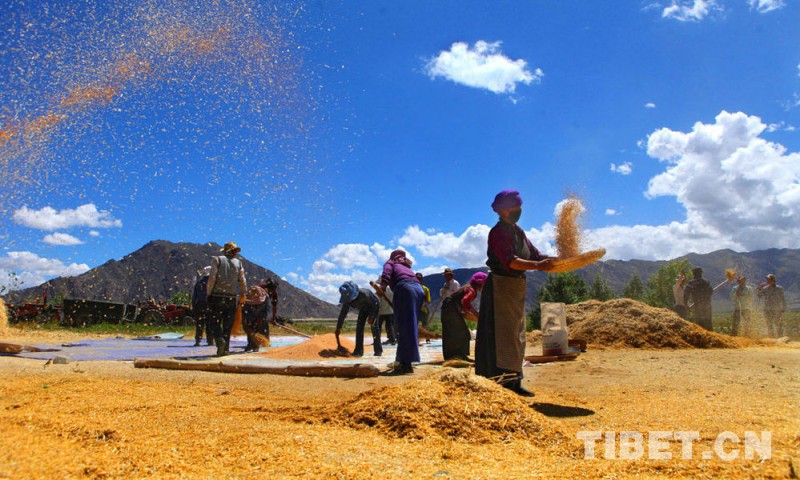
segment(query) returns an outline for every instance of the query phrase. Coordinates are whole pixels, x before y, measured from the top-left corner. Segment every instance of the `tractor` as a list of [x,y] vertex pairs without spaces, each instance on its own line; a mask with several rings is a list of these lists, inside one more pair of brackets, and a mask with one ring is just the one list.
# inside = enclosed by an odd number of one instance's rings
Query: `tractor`
[[51,321],[56,322],[60,322],[63,314],[60,306],[36,303],[24,303],[15,305],[11,304],[7,304],[8,320],[10,324],[25,322],[46,323]]
[[167,304],[163,302],[155,302],[152,298],[150,300],[138,303],[138,314],[136,317],[136,323],[140,323],[152,325],[191,325],[195,323],[192,317],[191,307],[182,305],[171,304]]

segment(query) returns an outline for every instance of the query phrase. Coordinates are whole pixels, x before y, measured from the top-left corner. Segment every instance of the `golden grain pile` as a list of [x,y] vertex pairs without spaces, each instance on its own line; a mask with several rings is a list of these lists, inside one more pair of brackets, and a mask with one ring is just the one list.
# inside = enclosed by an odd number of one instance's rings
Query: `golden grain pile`
[[575,256],[581,253],[580,242],[581,244],[581,229],[580,220],[585,210],[580,200],[576,196],[572,195],[562,203],[556,223],[555,232],[555,241],[559,258],[567,258]]
[[297,344],[283,347],[272,348],[264,352],[261,352],[255,355],[271,358],[286,360],[320,360],[324,358],[339,357],[349,357],[355,346],[352,341],[344,337],[340,338],[340,342],[346,351],[338,349],[335,336],[332,332],[328,334],[319,335]]
[[391,438],[421,439],[436,437],[476,444],[517,440],[527,440],[541,447],[570,448],[565,436],[554,427],[546,424],[546,418],[534,410],[518,396],[490,380],[469,373],[469,371],[445,368],[427,374],[404,384],[378,388],[361,394],[354,399],[343,404],[338,414],[338,421],[352,428],[372,428]]
[[737,348],[741,345],[731,337],[707,331],[693,323],[683,319],[669,309],[653,307],[631,299],[622,298],[602,302],[594,300],[567,306],[567,319],[569,327],[569,337],[584,340],[591,344],[618,347],[649,348]]

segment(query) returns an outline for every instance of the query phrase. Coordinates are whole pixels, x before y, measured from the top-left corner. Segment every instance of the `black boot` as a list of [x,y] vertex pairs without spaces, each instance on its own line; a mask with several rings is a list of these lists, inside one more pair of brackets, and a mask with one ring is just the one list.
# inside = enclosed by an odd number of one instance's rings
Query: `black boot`
[[221,357],[227,355],[227,346],[225,340],[226,339],[220,338],[216,340],[217,351],[216,355],[217,357]]
[[506,383],[504,386],[513,392],[521,396],[526,397],[532,397],[536,394],[522,386],[521,380],[516,380]]

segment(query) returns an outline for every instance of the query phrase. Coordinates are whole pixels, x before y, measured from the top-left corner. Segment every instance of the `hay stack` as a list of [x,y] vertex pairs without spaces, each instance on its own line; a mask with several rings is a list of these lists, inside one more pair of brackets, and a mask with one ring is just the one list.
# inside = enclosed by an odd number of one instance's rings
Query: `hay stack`
[[567,306],[567,316],[570,338],[581,339],[591,344],[627,348],[739,348],[739,343],[731,337],[708,331],[691,322],[684,320],[671,310],[653,307],[631,299],[623,298],[601,302],[594,300]]
[[401,385],[388,386],[365,392],[343,405],[338,414],[339,421],[352,428],[373,428],[392,438],[422,439],[433,436],[475,444],[524,439],[543,447],[559,445],[563,448],[567,439],[560,431],[545,423],[545,417],[534,410],[519,397],[488,379],[471,374],[467,371],[443,368]]

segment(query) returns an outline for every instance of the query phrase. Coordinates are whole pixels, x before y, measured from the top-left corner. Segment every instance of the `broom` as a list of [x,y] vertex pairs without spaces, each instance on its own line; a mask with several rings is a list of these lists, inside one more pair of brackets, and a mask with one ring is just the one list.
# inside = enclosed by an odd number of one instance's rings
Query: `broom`
[[735,269],[730,269],[730,268],[725,270],[726,280],[714,287],[714,290],[716,290],[725,284],[733,282],[735,278],[737,273]]
[[231,331],[231,335],[240,335],[243,333],[242,328],[242,312],[243,306],[245,302],[245,296],[241,295],[238,302]]
[[5,336],[8,332],[8,315],[5,304],[2,298],[0,298],[0,336]]
[[270,347],[271,343],[270,339],[264,335],[260,333],[254,333],[253,337],[255,341],[258,345],[260,347]]

